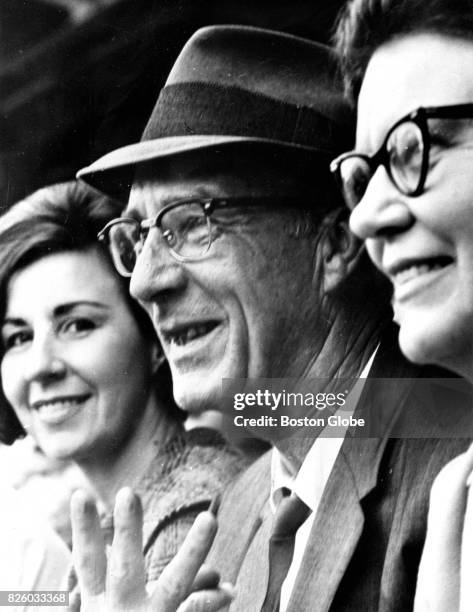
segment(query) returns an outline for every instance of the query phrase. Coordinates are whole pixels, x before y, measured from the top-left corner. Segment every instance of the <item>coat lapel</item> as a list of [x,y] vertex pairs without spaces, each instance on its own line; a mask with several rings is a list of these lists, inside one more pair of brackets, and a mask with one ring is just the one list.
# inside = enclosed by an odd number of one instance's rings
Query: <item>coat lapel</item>
[[[265,598],[268,584],[269,572],[269,541],[271,534],[273,522],[273,518],[271,510],[267,501],[262,512],[260,524],[249,546],[238,576],[237,588],[237,595],[228,612],[260,612],[262,606]],[[243,588],[238,588],[240,584]]]
[[[411,387],[407,382],[401,387],[384,382],[379,378],[416,378],[418,370],[401,356],[397,347],[397,333],[390,330],[379,348],[370,373],[372,380],[368,379],[355,412],[357,416],[366,410],[371,416],[378,405],[382,404],[382,422],[377,422],[378,437],[368,438],[353,437],[353,432],[348,432],[333,468],[318,509],[293,591],[286,612],[316,611],[321,612],[328,611],[356,548],[363,530],[365,519],[361,502],[377,485],[379,469],[389,436]],[[380,426],[385,435],[379,436]]]
[[[223,581],[240,582],[239,575],[243,565],[248,564],[247,554],[254,540],[260,538],[261,528],[266,518],[270,485],[271,451],[268,451],[242,474],[232,486],[224,494],[218,514],[219,528],[213,545],[206,562],[218,570]],[[252,568],[253,572],[261,567],[261,558],[257,558],[256,566]],[[245,609],[235,608],[233,604],[231,609]],[[238,515],[235,510],[238,509]]]
[[[320,612],[328,610],[361,535],[364,523],[364,515],[360,504],[361,492],[353,472],[353,457],[357,455],[357,461],[364,464],[371,473],[376,471],[382,451],[382,446],[377,439],[357,440],[350,439],[345,442],[334,466],[315,518],[309,540],[287,610],[293,612],[308,610]],[[371,479],[367,478],[366,483]]]

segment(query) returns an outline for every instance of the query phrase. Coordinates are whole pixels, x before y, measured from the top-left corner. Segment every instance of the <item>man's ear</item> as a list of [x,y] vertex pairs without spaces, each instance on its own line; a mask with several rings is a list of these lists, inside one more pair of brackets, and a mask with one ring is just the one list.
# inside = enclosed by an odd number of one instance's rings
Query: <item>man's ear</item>
[[363,250],[363,243],[349,230],[348,221],[342,212],[333,222],[328,229],[324,238],[324,243],[322,247],[323,257],[323,281],[325,293],[330,293],[338,289],[341,285],[351,274],[356,266],[361,254]]

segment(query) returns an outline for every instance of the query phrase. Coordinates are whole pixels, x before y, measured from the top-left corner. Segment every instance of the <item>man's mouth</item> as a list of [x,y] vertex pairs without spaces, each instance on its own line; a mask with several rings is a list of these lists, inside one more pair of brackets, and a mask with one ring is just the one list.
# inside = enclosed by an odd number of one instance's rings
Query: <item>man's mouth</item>
[[179,326],[169,331],[164,332],[163,334],[165,341],[169,344],[173,344],[179,346],[183,346],[195,340],[208,334],[221,323],[218,321],[209,321],[196,324]]
[[388,273],[393,283],[398,286],[402,285],[416,278],[442,269],[453,263],[453,258],[448,256],[437,256],[429,258],[404,260],[393,266],[388,269]]

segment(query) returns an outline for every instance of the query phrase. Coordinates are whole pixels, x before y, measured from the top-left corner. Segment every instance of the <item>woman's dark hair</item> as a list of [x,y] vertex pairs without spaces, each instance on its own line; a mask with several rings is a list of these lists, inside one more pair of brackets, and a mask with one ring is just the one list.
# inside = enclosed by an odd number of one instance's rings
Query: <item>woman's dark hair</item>
[[466,39],[473,42],[473,0],[352,0],[347,3],[339,16],[333,40],[340,54],[346,94],[353,104],[356,104],[364,74],[371,57],[378,47],[396,38],[413,33],[433,33]]
[[[97,240],[97,235],[107,222],[121,214],[123,204],[109,198],[78,182],[68,182],[43,188],[11,207],[0,219],[0,320],[4,319],[9,279],[15,272],[45,256],[55,253],[87,250],[95,246],[102,248]],[[0,390],[0,441],[11,445],[17,438],[25,436],[25,432],[14,411]],[[148,316],[138,303],[131,298],[128,291],[128,280],[117,275],[123,290],[123,295],[144,338],[155,338],[155,332]],[[172,387],[169,369],[166,366],[159,371],[159,383],[156,390],[163,401],[163,406],[170,406],[176,416],[180,414],[172,399]],[[103,247],[104,256],[110,261],[108,253]],[[115,273],[112,263],[110,262],[111,274]],[[3,357],[3,347],[0,347],[0,357]]]

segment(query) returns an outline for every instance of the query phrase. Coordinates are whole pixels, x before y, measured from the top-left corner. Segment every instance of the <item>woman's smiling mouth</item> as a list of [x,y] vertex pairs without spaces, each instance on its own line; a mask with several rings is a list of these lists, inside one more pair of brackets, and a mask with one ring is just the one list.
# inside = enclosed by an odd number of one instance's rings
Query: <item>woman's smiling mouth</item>
[[440,282],[442,276],[450,272],[455,260],[448,256],[437,256],[435,257],[412,259],[407,259],[389,267],[388,272],[389,276],[394,287],[394,297],[396,301],[405,300],[412,297],[419,292],[427,288],[434,283]]
[[85,402],[91,397],[90,393],[85,394],[62,396],[58,396],[37,400],[29,404],[33,411],[37,412],[39,420],[44,423],[50,425],[56,425],[61,423],[73,416],[80,410]]
[[401,262],[395,266],[391,266],[388,272],[393,284],[400,285],[410,281],[412,279],[441,269],[453,263],[453,258],[446,256],[417,259],[412,259]]

